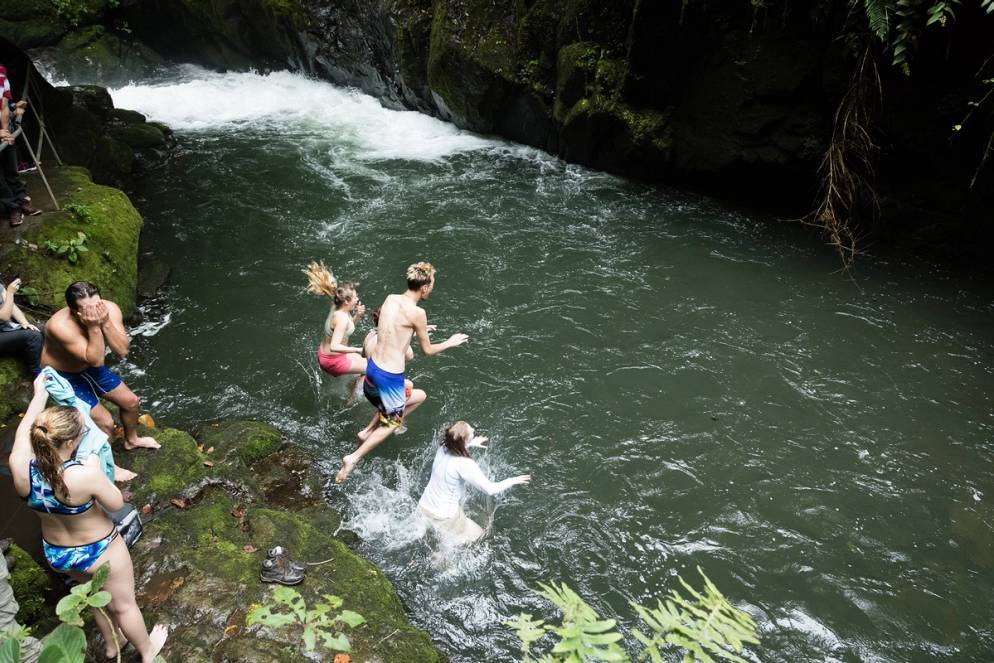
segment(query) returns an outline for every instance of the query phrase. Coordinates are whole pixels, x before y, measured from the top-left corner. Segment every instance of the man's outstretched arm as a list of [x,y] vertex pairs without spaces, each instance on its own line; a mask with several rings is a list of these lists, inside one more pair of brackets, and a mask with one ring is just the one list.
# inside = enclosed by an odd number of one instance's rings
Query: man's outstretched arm
[[428,329],[426,312],[419,308],[415,313],[413,322],[415,333],[418,339],[420,347],[424,355],[431,356],[439,353],[449,348],[459,346],[468,340],[468,335],[460,333],[454,334],[445,341],[438,344],[431,343]]

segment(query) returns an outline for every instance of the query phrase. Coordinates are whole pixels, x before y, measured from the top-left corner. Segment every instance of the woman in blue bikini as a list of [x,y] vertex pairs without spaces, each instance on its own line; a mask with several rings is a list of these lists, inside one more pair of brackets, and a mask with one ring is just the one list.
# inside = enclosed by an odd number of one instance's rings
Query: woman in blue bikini
[[41,373],[35,381],[33,398],[17,429],[9,463],[16,491],[40,517],[44,554],[52,568],[81,582],[85,582],[100,565],[110,562],[110,572],[104,587],[112,596],[108,609],[114,625],[97,614],[97,624],[104,637],[107,657],[116,657],[114,629],[119,628],[124,637],[139,651],[143,663],[151,663],[161,649],[168,634],[165,626],[158,624],[149,634],[135,599],[133,566],[128,549],[105,511],[116,511],[124,506],[120,490],[102,473],[97,456],[92,456],[84,463],[74,460],[75,451],[86,432],[81,414],[76,408],[59,406],[46,409],[48,393],[44,385],[45,375]]

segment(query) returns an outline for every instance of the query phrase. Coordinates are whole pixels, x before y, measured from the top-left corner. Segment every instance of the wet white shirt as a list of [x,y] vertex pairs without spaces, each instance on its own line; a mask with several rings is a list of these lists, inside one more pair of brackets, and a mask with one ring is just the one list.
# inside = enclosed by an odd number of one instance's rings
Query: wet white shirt
[[487,478],[473,459],[450,454],[443,446],[439,446],[433,463],[431,477],[419,501],[419,506],[437,518],[442,519],[451,518],[457,514],[464,494],[465,487],[467,483],[490,495],[494,495],[514,486],[513,479],[509,478],[499,482],[494,482]]

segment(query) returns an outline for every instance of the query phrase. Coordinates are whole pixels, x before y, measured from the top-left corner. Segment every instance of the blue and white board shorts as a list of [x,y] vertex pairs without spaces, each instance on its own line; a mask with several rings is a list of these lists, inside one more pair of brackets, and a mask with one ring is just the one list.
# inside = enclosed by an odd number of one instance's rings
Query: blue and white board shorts
[[402,426],[407,396],[404,374],[385,371],[376,365],[371,357],[367,362],[366,376],[363,384],[365,397],[379,411],[379,419],[382,424],[392,428],[397,428]]
[[98,404],[101,396],[122,384],[121,378],[105,366],[89,367],[80,373],[74,373],[63,371],[56,371],[70,383],[77,397],[87,403],[92,408]]

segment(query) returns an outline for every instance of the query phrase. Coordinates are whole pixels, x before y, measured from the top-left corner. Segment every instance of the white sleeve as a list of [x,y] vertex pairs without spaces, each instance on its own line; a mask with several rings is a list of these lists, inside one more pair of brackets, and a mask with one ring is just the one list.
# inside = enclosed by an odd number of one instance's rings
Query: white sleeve
[[466,458],[460,458],[457,466],[457,470],[461,479],[489,495],[494,495],[506,490],[514,485],[513,479],[506,479],[496,483],[487,478],[474,460]]

